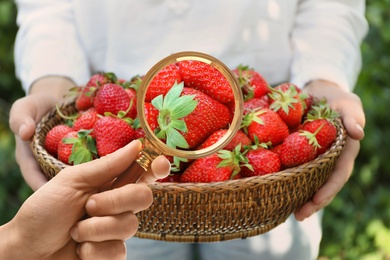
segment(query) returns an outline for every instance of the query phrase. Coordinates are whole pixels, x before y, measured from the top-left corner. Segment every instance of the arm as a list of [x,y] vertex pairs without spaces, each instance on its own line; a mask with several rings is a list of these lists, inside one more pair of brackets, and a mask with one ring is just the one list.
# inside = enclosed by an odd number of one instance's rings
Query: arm
[[292,46],[294,53],[291,72],[291,81],[301,87],[305,86],[308,82],[318,79],[324,79],[335,83],[341,87],[345,91],[352,90],[361,67],[361,58],[360,45],[363,38],[366,35],[368,27],[367,22],[364,16],[365,6],[365,0],[301,0],[298,7],[295,23],[291,33]]
[[33,134],[37,124],[43,116],[59,102],[61,102],[65,93],[76,84],[83,82],[88,78],[89,72],[87,60],[77,36],[76,26],[73,17],[71,1],[50,1],[40,0],[34,1],[16,0],[18,11],[17,21],[19,28],[15,42],[15,58],[16,74],[28,96],[15,102],[10,113],[10,126],[15,135],[16,141],[16,160],[20,167],[23,176],[29,186],[35,191],[47,181],[43,175],[31,151],[28,143]]
[[21,0],[17,0],[16,3],[18,9],[17,22],[19,28],[15,42],[15,59],[16,75],[21,81],[26,93],[29,93],[30,87],[39,79],[49,76],[57,76],[69,78],[78,85],[86,81],[89,75],[89,69],[86,55],[83,51],[83,46],[79,40],[76,22],[74,17],[73,2],[68,0],[53,1],[39,0],[35,1]]

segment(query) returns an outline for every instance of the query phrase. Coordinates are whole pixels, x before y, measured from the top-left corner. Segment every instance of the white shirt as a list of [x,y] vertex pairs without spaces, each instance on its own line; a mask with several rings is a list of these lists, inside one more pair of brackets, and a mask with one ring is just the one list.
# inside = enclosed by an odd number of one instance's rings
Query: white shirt
[[364,16],[365,0],[233,0],[229,1],[219,0],[202,1],[188,0],[145,0],[139,1],[99,0],[17,0],[18,12],[17,22],[20,27],[15,44],[15,55],[16,73],[27,93],[34,80],[49,75],[59,75],[69,77],[79,85],[85,84],[92,73],[99,71],[115,72],[119,78],[129,79],[133,76],[145,74],[156,62],[172,53],[182,51],[200,51],[214,56],[232,68],[240,64],[248,65],[260,72],[271,85],[289,81],[302,87],[312,79],[326,79],[337,83],[346,90],[352,90],[361,67],[360,44],[367,31],[367,23]]

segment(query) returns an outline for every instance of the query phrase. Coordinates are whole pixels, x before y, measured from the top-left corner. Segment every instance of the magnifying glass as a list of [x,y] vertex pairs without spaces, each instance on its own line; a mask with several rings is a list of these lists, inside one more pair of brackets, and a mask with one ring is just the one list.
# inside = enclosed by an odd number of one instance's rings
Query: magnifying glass
[[[136,183],[141,176],[147,171],[152,161],[160,155],[167,155],[182,158],[191,159],[195,159],[208,156],[220,150],[230,142],[241,126],[243,106],[243,95],[236,78],[232,71],[223,63],[214,57],[204,53],[198,52],[179,52],[171,55],[163,59],[157,63],[147,72],[143,78],[137,93],[137,111],[140,124],[145,133],[144,147],[135,160],[124,173],[119,176],[112,185],[111,188],[119,187],[129,183]],[[185,63],[192,63],[196,66],[204,67],[208,67],[212,73],[202,76],[214,83],[206,88],[215,88],[216,93],[220,87],[219,81],[226,81],[230,86],[233,93],[233,100],[229,103],[233,108],[234,114],[227,127],[226,134],[216,142],[210,146],[199,150],[194,150],[183,148],[173,147],[156,135],[148,123],[145,113],[145,98],[147,94],[149,86],[158,73],[172,64],[180,66]],[[196,88],[198,89],[191,92],[198,91],[204,93],[206,89],[202,89],[201,81]],[[202,127],[202,122],[198,122],[198,127]],[[191,81],[186,83],[191,86]],[[210,79],[206,77],[216,77]],[[205,103],[209,104],[209,100]],[[199,107],[198,110],[203,108]]]

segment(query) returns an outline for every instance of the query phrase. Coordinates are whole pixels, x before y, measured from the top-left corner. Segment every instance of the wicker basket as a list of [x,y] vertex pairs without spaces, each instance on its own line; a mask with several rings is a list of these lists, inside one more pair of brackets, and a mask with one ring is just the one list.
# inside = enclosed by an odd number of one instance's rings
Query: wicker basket
[[[136,235],[140,238],[179,242],[214,242],[249,237],[264,233],[274,228],[285,221],[291,214],[312,198],[313,194],[324,184],[333,170],[336,161],[345,144],[346,132],[340,123],[336,140],[328,151],[311,162],[276,173],[258,177],[253,177],[216,183],[155,183],[149,185],[154,193],[154,202],[150,208],[137,214],[139,221],[139,230]],[[54,109],[44,117],[37,127],[36,133],[31,142],[31,147],[45,175],[50,179],[67,166],[47,153],[43,147],[43,141],[47,132],[54,126],[62,122],[61,118]],[[76,111],[73,103],[63,104],[60,110],[68,116]]]

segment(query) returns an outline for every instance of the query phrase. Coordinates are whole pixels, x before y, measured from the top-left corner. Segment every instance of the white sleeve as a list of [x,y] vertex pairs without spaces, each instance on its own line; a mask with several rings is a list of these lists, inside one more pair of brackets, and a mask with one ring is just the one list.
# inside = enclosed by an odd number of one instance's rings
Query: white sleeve
[[356,83],[357,77],[361,68],[361,56],[360,45],[368,30],[368,25],[364,15],[365,13],[365,0],[301,0],[297,12],[297,16],[291,37],[294,50],[294,54],[291,75],[291,81],[301,87],[312,80],[319,79],[323,79],[335,82],[345,90],[351,91]]
[[16,0],[18,10],[17,21],[19,28],[16,39],[14,52],[15,58],[16,75],[20,80],[27,94],[31,84],[38,79],[45,76],[62,76],[70,78],[77,84],[85,83],[89,74],[89,70],[86,56],[79,41],[74,19],[74,14],[72,8],[72,1],[66,0]]

